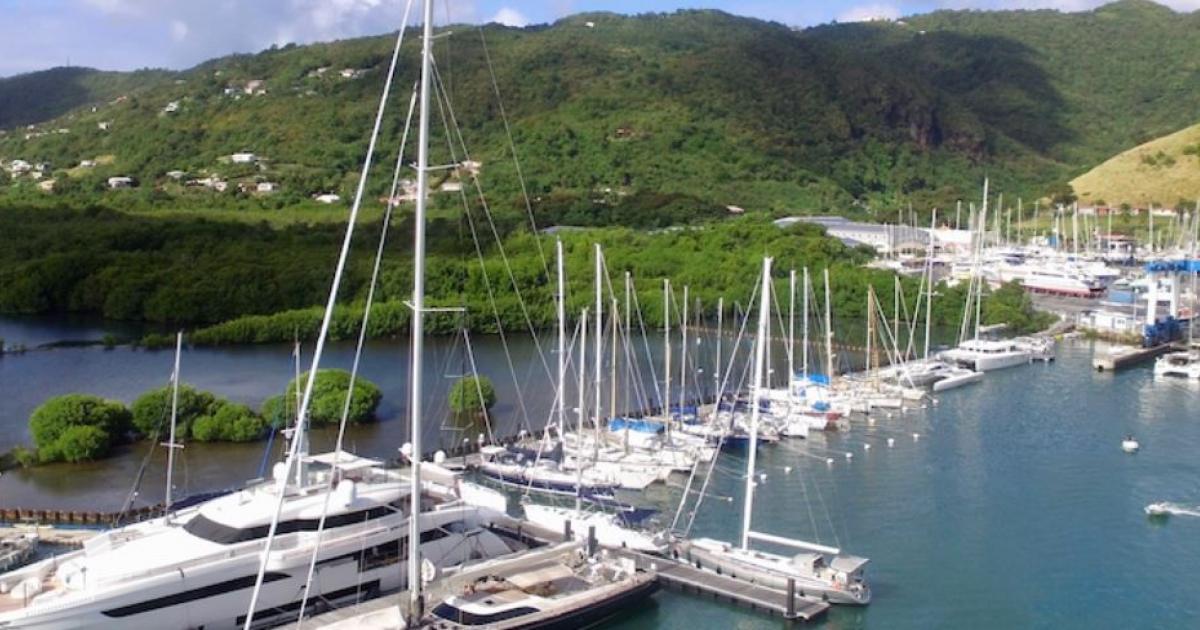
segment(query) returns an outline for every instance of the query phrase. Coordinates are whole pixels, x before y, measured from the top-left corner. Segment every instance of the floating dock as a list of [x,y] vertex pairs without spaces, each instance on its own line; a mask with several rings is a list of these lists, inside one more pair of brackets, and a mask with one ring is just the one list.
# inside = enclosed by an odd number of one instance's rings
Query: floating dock
[[765,587],[734,578],[699,569],[678,560],[627,551],[619,551],[615,553],[634,559],[639,567],[654,567],[662,586],[683,592],[710,598],[717,601],[738,605],[790,621],[808,622],[823,617],[830,607],[829,603],[814,597],[797,595],[794,586],[790,593]]
[[1093,368],[1099,372],[1112,372],[1143,363],[1173,350],[1174,346],[1170,344],[1162,344],[1147,348],[1129,347],[1105,354],[1097,354],[1093,359]]

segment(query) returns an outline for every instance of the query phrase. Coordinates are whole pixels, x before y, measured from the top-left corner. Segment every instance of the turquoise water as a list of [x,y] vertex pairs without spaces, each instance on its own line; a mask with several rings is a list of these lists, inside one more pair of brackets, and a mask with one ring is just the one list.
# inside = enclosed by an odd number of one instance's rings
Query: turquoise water
[[[1176,516],[1165,522],[1148,521],[1141,508],[1156,500],[1200,505],[1200,388],[1180,381],[1155,381],[1148,366],[1116,374],[1097,374],[1090,370],[1091,344],[1060,344],[1058,362],[991,373],[981,384],[941,394],[936,407],[899,416],[853,421],[852,430],[763,448],[759,471],[768,475],[757,491],[756,530],[834,544],[871,559],[874,603],[862,609],[836,608],[822,624],[829,628],[1200,628],[1200,518]],[[25,417],[47,395],[82,390],[127,400],[166,381],[172,353],[84,348],[37,352],[0,358],[0,448],[25,441]],[[115,509],[123,501],[143,456],[144,443],[108,460],[80,466],[52,466],[0,476],[0,505]],[[191,349],[184,356],[184,379],[251,405],[282,389],[292,370],[287,346]],[[401,341],[378,341],[369,350],[363,372],[385,390],[380,422],[351,432],[356,451],[387,457],[406,439],[402,404],[406,362]],[[701,599],[666,592],[613,627],[622,628],[779,628],[783,622]],[[177,477],[190,492],[227,487],[257,475],[264,444],[188,445]],[[734,540],[740,528],[743,460],[725,456],[692,534]],[[492,374],[503,396],[497,422],[515,424],[512,380],[493,340],[479,339],[475,348],[481,371]],[[445,377],[456,372],[460,352],[446,340],[430,343],[431,408],[444,404]],[[91,337],[96,330],[58,329],[0,319],[0,333],[13,341]],[[517,346],[514,358],[521,383],[541,382],[529,344]],[[527,387],[531,418],[546,418],[551,399],[545,387]],[[643,498],[670,513],[679,490],[657,486]],[[142,496],[161,497],[161,456],[147,473]],[[352,348],[340,343],[331,347],[330,364],[348,366]],[[1128,456],[1118,446],[1128,432],[1142,440],[1142,452]],[[431,422],[429,438],[452,442],[462,436]]]
[[[1113,375],[1090,371],[1091,346],[1066,344],[1057,363],[992,373],[979,385],[941,394],[937,408],[875,422],[855,421],[852,432],[762,450],[760,470],[769,476],[756,490],[755,529],[782,535],[840,543],[846,551],[870,557],[875,601],[866,609],[835,608],[822,626],[830,628],[1200,628],[1200,518],[1177,516],[1159,524],[1148,520],[1141,508],[1159,499],[1200,504],[1200,389],[1179,381],[1156,381],[1148,366]],[[667,592],[655,603],[615,626],[622,628],[778,628],[783,623],[737,608]],[[714,483],[716,494],[734,495],[735,501],[707,503],[697,521],[694,534],[734,539],[740,529],[741,480],[735,478],[736,461]],[[1126,433],[1134,433],[1143,446],[1140,454],[1126,455],[1118,446]],[[835,457],[833,465],[801,453]],[[851,463],[831,450],[854,452]]]

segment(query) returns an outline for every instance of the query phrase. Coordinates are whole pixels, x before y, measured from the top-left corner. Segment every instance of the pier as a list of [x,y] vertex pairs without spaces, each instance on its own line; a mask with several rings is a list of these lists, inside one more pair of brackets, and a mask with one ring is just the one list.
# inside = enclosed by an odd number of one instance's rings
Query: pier
[[709,571],[702,570],[678,560],[623,550],[614,552],[634,559],[638,566],[656,569],[661,586],[682,592],[709,598],[717,601],[741,606],[790,621],[808,622],[823,617],[831,605],[817,598],[797,594],[794,582],[789,582],[789,591],[780,591]]
[[1094,369],[1099,372],[1112,372],[1129,367],[1140,364],[1172,351],[1175,347],[1170,344],[1162,344],[1147,348],[1131,347],[1103,355],[1097,353],[1094,357],[1092,363]]

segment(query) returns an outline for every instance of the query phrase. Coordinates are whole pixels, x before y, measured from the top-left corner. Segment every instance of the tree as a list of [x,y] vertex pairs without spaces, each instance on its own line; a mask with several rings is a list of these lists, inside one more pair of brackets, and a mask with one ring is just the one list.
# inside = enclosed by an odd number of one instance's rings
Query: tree
[[496,401],[496,393],[493,385],[487,377],[465,377],[458,380],[452,388],[449,394],[449,403],[451,410],[457,413],[478,413],[492,408]]
[[246,405],[224,401],[217,401],[207,414],[197,418],[192,426],[192,436],[198,441],[214,441],[247,442],[261,438],[267,426],[267,422],[257,415]]
[[[145,393],[135,400],[131,408],[133,426],[141,435],[152,436],[161,430],[165,434],[169,427],[172,399],[172,387],[168,385]],[[187,437],[195,419],[203,415],[211,414],[217,399],[212,393],[197,390],[187,384],[181,384],[179,390],[176,436],[182,438]]]
[[106,455],[112,445],[124,437],[130,429],[131,415],[122,403],[84,394],[69,394],[49,399],[37,408],[30,417],[29,426],[41,462],[66,461],[74,462],[93,459]]
[[[317,372],[309,407],[309,421],[311,425],[335,424],[340,422],[350,381],[350,372],[338,369],[324,369]],[[354,389],[347,420],[352,423],[360,423],[373,420],[383,394],[376,385],[360,376],[355,379]],[[282,426],[290,416],[294,416],[293,401],[297,399],[297,379],[293,379],[282,396],[269,397],[261,406],[261,415],[275,427]],[[307,371],[298,378],[301,386],[306,385],[308,377]]]

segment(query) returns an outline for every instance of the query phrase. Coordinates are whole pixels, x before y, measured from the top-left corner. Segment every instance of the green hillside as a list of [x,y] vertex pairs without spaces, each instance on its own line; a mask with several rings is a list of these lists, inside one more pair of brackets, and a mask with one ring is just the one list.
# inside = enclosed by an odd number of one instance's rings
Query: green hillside
[[[639,15],[587,14],[524,30],[492,26],[482,29],[540,222],[638,225],[654,214],[686,217],[689,207],[719,208],[731,203],[752,210],[885,210],[910,203],[921,209],[973,197],[985,172],[998,190],[1031,199],[1077,176],[1121,150],[1193,123],[1200,108],[1200,57],[1189,49],[1200,29],[1200,13],[1180,14],[1143,0],[1126,0],[1089,12],[1064,14],[1051,11],[939,12],[895,23],[839,24],[798,31],[776,24],[707,11]],[[9,204],[103,205],[121,209],[273,209],[302,206],[313,192],[351,192],[392,39],[373,37],[220,58],[183,72],[123,75],[129,82],[105,81],[106,99],[93,113],[94,98],[53,93],[32,110],[0,109],[0,124],[9,125],[76,106],[69,114],[0,135],[0,159],[50,163],[56,191],[43,194],[27,176],[5,190]],[[518,222],[522,203],[478,28],[461,25],[438,43],[438,65],[472,157],[484,163],[483,178],[494,209]],[[225,193],[184,188],[164,175],[176,169],[198,179],[215,173],[232,184]],[[112,175],[133,175],[141,185],[133,191],[105,192],[104,179]],[[281,185],[277,194],[237,193],[235,184],[267,180]],[[407,93],[386,125],[387,147],[398,141]],[[415,47],[408,48],[397,85],[410,86],[416,75]],[[226,155],[249,150],[265,158],[259,165],[228,165]],[[12,102],[15,82],[0,82],[0,103]],[[78,164],[102,156],[113,159],[81,170]],[[250,80],[262,80],[261,93],[243,91]],[[438,120],[434,146],[447,146]],[[381,176],[371,198],[383,193]],[[340,70],[361,70],[346,79]]]
[[1192,208],[1200,196],[1200,125],[1195,125],[1151,141],[1117,155],[1072,181],[1072,185],[1081,202],[1088,203],[1104,202],[1116,206],[1127,204],[1133,207],[1145,208],[1149,205]]

